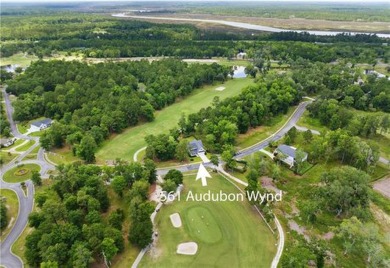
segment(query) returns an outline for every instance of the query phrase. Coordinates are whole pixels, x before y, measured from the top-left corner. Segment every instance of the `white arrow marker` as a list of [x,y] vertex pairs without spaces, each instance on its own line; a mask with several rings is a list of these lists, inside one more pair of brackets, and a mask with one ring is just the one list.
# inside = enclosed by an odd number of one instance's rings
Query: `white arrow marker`
[[208,171],[206,169],[203,165],[204,164],[200,164],[199,169],[197,174],[196,179],[197,180],[201,179],[202,183],[202,186],[207,186],[207,182],[206,178],[212,178]]

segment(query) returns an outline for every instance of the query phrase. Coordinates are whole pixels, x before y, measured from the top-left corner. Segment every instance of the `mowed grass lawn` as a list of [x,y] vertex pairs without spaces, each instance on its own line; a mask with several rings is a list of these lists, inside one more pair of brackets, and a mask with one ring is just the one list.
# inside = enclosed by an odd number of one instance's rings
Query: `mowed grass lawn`
[[4,174],[3,179],[3,180],[7,182],[14,183],[25,181],[31,179],[32,173],[34,171],[40,171],[40,166],[36,164],[25,164],[13,168],[9,170]]
[[0,197],[6,199],[7,212],[7,216],[8,222],[7,226],[1,233],[0,237],[0,241],[4,241],[11,229],[15,222],[18,215],[19,206],[18,203],[18,199],[16,194],[14,191],[7,189],[0,189]]
[[[169,130],[176,126],[183,112],[186,115],[197,112],[202,108],[208,107],[211,104],[214,97],[219,96],[221,100],[239,94],[243,88],[253,83],[253,80],[249,78],[241,78],[237,79],[229,80],[223,84],[211,85],[196,90],[189,96],[182,100],[155,113],[155,120],[152,122],[146,123],[133,127],[127,129],[122,133],[104,142],[102,146],[98,151],[96,155],[98,161],[105,160],[114,160],[118,158],[131,161],[135,152],[146,145],[144,138],[150,134],[157,134],[168,133]],[[226,90],[220,91],[215,90],[219,86],[224,86]]]
[[[245,201],[208,202],[204,201],[198,202],[186,199],[190,190],[194,194],[207,193],[210,189],[211,193],[217,193],[221,190],[225,193],[239,193],[236,187],[224,178],[212,172],[212,178],[208,180],[208,187],[202,187],[200,181],[195,181],[194,175],[184,177],[185,190],[181,195],[181,199],[162,207],[156,218],[156,226],[159,234],[156,251],[157,255],[146,254],[138,267],[270,267],[271,263],[276,251],[276,240],[264,222],[243,197]],[[176,254],[177,245],[184,242],[197,242],[199,251],[193,256]],[[174,228],[169,216],[174,213],[179,213],[183,224],[181,228]]]

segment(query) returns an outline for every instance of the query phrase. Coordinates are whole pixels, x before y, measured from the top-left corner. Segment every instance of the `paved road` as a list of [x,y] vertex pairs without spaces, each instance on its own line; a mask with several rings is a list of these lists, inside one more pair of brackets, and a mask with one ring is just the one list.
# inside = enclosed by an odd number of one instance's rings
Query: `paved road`
[[307,101],[300,103],[294,112],[285,124],[277,131],[269,137],[266,139],[254,145],[244,149],[240,151],[236,154],[235,159],[240,159],[246,156],[254,153],[268,146],[270,142],[276,141],[282,138],[292,127],[296,125],[296,124],[303,114],[306,108],[306,106],[312,101]]
[[22,260],[11,252],[11,248],[14,242],[15,242],[26,226],[28,221],[28,217],[33,208],[34,198],[34,186],[30,180],[26,182],[27,196],[24,193],[20,186],[20,183],[10,183],[4,182],[2,178],[4,173],[8,170],[20,164],[27,164],[31,163],[39,165],[41,168],[40,173],[43,177],[47,176],[47,171],[56,168],[45,161],[43,148],[38,151],[37,159],[24,161],[22,160],[39,145],[39,137],[34,137],[21,134],[18,130],[12,117],[13,109],[8,95],[3,89],[2,93],[4,97],[7,117],[10,123],[12,134],[16,137],[21,139],[32,140],[35,142],[28,150],[22,153],[16,158],[6,165],[2,166],[0,169],[1,179],[0,177],[1,188],[12,190],[16,193],[19,201],[19,212],[13,227],[12,229],[4,241],[0,244],[0,264],[8,268],[16,268],[23,267],[23,263]]

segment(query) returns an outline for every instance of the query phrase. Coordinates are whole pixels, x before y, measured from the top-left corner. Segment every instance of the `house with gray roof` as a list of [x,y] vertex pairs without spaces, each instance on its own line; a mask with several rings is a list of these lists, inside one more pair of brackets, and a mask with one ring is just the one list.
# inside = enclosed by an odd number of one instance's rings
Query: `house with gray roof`
[[[274,155],[279,159],[285,163],[291,168],[293,167],[297,160],[296,159],[296,153],[298,149],[294,147],[283,144],[282,144],[278,146],[274,152]],[[305,152],[301,151],[303,154],[303,156],[301,160],[302,162],[307,161],[308,154]]]
[[205,151],[203,144],[201,140],[197,140],[195,139],[188,143],[187,148],[189,155],[192,157],[198,156],[199,153],[204,153]]
[[32,122],[30,126],[29,132],[33,132],[40,131],[47,128],[51,126],[53,121],[49,118],[46,118],[44,119]]

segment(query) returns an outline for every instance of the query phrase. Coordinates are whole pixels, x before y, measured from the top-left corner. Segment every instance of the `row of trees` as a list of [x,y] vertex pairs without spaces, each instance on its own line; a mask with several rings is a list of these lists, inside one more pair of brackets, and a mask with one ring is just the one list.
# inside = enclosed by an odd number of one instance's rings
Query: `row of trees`
[[[114,167],[103,167],[73,164],[65,166],[58,166],[59,173],[52,187],[36,196],[36,202],[40,210],[29,215],[29,225],[35,229],[27,236],[25,256],[29,265],[35,266],[49,264],[60,266],[88,267],[92,262],[105,263],[109,265],[113,257],[124,250],[124,243],[122,233],[123,221],[129,217],[132,223],[129,232],[129,239],[133,244],[142,248],[151,241],[152,224],[149,217],[153,206],[146,201],[150,181],[155,181],[155,166],[148,163],[144,166],[137,164],[128,165],[118,160]],[[125,196],[129,203],[129,212],[120,209],[110,210],[110,202],[107,191],[106,181],[112,181],[114,190],[119,191],[114,182],[123,177],[124,182],[122,191],[126,192]],[[102,217],[102,213],[109,212],[107,218]]]
[[[11,130],[9,122],[7,118],[5,110],[4,105],[0,105],[0,135],[2,136],[9,137],[11,134]],[[3,99],[1,98],[0,98],[1,100]]]
[[6,201],[3,196],[0,196],[0,231],[2,231],[7,227],[8,223],[7,210],[8,210],[6,205]]

